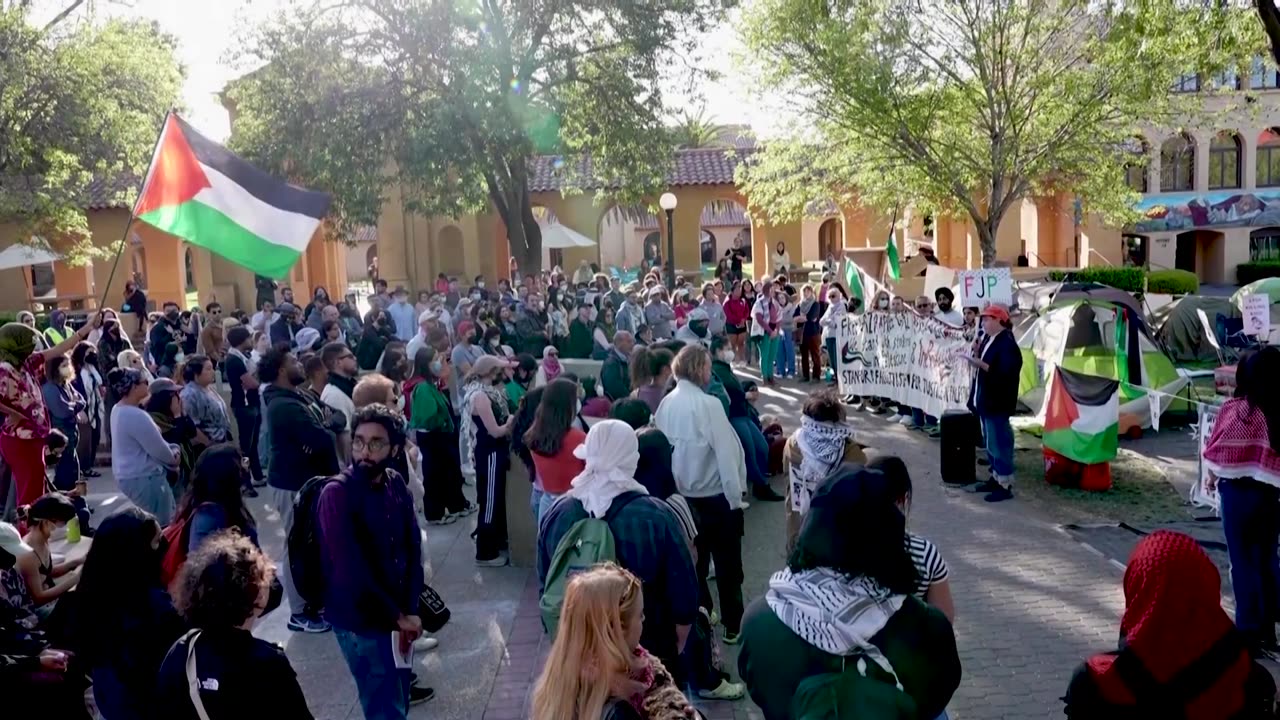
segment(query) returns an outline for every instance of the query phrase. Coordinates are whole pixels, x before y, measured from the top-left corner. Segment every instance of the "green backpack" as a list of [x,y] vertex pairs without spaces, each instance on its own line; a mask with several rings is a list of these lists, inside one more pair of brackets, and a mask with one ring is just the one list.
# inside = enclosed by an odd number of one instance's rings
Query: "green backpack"
[[865,675],[865,664],[872,664],[869,660],[859,657],[841,672],[830,672],[809,677],[799,685],[790,704],[790,717],[794,720],[916,720],[918,712],[915,701],[892,683]]
[[[631,491],[616,498],[604,518],[587,517],[574,523],[558,543],[549,565],[540,602],[540,607],[544,629],[551,637],[555,637],[567,585],[572,576],[605,562],[617,562],[615,539],[608,523],[627,503],[644,494]],[[579,501],[564,499],[570,502]]]

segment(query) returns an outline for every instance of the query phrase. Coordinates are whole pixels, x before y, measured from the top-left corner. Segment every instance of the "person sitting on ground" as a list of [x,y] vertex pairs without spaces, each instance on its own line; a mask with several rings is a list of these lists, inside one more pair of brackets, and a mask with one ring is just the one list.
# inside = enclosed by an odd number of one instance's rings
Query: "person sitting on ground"
[[[767,593],[753,602],[744,615],[742,649],[738,658],[739,673],[766,720],[782,720],[795,717],[865,717],[857,712],[867,704],[892,702],[901,717],[936,718],[942,713],[959,684],[961,671],[954,633],[946,615],[911,596],[918,579],[907,548],[905,521],[883,473],[854,466],[842,467],[817,489],[787,566],[770,578]],[[829,707],[831,693],[841,698],[840,710]]]
[[606,563],[572,577],[566,589],[560,627],[543,671],[533,689],[532,720],[562,720],[568,718],[600,718],[604,720],[674,720],[698,716],[663,661],[649,653],[644,643],[644,631],[650,623],[646,594],[638,577],[613,563]]
[[174,584],[174,606],[192,630],[172,645],[160,666],[156,681],[156,703],[172,720],[200,720],[205,718],[268,717],[284,720],[310,720],[312,716],[292,666],[281,647],[253,636],[250,632],[257,617],[267,609],[274,572],[270,562],[253,541],[231,532],[220,532],[192,552]]
[[784,467],[788,476],[787,493],[785,509],[786,546],[788,553],[793,548],[813,494],[825,479],[842,463],[865,464],[867,460],[862,447],[856,440],[852,429],[848,424],[844,407],[832,390],[812,394],[803,404],[800,428],[795,431],[787,442],[784,454]]
[[[917,573],[917,584],[913,593],[915,597],[942,611],[953,624],[955,620],[955,609],[949,583],[949,569],[944,559],[931,541],[908,531],[906,535],[908,544],[908,550]],[[909,524],[912,495],[912,483],[906,464],[898,456],[878,456],[865,465],[869,469],[878,470],[886,476],[892,493],[897,499],[897,505]]]
[[1275,717],[1276,684],[1268,670],[1250,657],[1247,639],[1238,632],[1222,608],[1219,571],[1198,543],[1187,535],[1161,529],[1142,539],[1131,554],[1123,580],[1126,607],[1121,621],[1119,649],[1091,657],[1074,671],[1064,698],[1066,717],[1081,720],[1119,720],[1123,718],[1184,718],[1188,720],[1248,720]]
[[49,543],[54,532],[64,527],[73,519],[77,518],[77,509],[70,499],[60,493],[51,493],[43,496],[26,508],[25,517],[27,532],[23,539],[31,552],[19,554],[16,566],[23,578],[38,615],[47,617],[59,597],[76,586],[80,577],[79,568],[83,565],[84,557],[55,563]]
[[605,519],[613,535],[619,564],[642,580],[648,608],[642,634],[644,647],[673,669],[679,668],[678,658],[697,613],[698,594],[697,577],[679,522],[665,501],[649,496],[646,488],[634,479],[639,456],[637,435],[627,423],[609,418],[594,425],[575,454],[586,463],[584,471],[573,480],[567,499],[552,505],[542,518],[538,540],[538,574],[544,590],[548,571],[560,541],[577,521],[590,517]]
[[523,436],[523,444],[529,449],[535,470],[532,502],[535,518],[541,518],[555,501],[570,489],[570,482],[584,470],[585,463],[574,453],[586,440],[586,433],[572,424],[576,418],[579,404],[577,383],[559,377],[545,387],[532,426]]
[[154,516],[137,507],[128,507],[104,518],[88,552],[76,592],[65,596],[61,602],[72,602],[69,618],[70,648],[89,673],[93,684],[93,694],[99,713],[105,720],[127,720],[152,717],[156,708],[155,683],[157,672],[169,648],[186,629],[160,580],[158,552],[162,538],[161,527]]
[[651,413],[656,413],[671,381],[674,355],[669,350],[641,346],[633,351],[630,363],[630,384],[633,389],[632,396],[642,400],[649,408]]

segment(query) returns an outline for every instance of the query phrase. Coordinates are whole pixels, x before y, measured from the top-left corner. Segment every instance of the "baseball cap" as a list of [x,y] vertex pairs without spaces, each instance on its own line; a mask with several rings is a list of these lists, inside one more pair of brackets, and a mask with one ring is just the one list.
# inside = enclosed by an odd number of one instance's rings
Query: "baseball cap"
[[286,302],[276,306],[276,312],[282,315],[289,314],[296,314],[300,311],[297,306],[291,303]]
[[0,549],[16,557],[19,553],[32,552],[32,548],[22,540],[21,535],[15,526],[6,522],[0,522]]
[[986,317],[991,317],[1002,322],[1009,322],[1010,315],[1007,309],[1002,304],[992,303],[981,312],[981,316]]

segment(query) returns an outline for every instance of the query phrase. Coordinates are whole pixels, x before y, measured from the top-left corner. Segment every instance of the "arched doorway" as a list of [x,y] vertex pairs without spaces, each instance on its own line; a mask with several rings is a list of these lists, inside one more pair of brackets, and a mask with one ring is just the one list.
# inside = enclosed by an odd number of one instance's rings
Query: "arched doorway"
[[661,233],[655,230],[645,235],[642,242],[642,259],[646,265],[651,265],[654,261],[661,253]]
[[192,251],[189,247],[184,250],[184,264],[185,290],[189,293],[195,290],[196,286],[195,276],[194,259]]
[[[734,200],[716,199],[705,204],[701,210],[700,219],[700,239],[701,261],[705,275],[714,274],[714,267],[720,259],[738,252],[744,263],[751,261],[751,221],[744,207]],[[706,244],[709,236],[710,244]],[[799,253],[799,247],[794,252]]]
[[700,262],[704,265],[713,264],[717,262],[715,250],[716,240],[716,236],[708,230],[702,230],[700,234]]
[[646,211],[639,211],[616,205],[609,208],[602,214],[598,224],[596,237],[598,254],[597,260],[602,272],[609,274],[612,267],[621,270],[637,266],[640,260],[642,248],[636,237],[641,220],[653,217]]
[[842,232],[842,224],[840,219],[834,217],[823,220],[818,230],[818,243],[819,259],[825,261],[829,255],[839,259],[843,249]]
[[1194,272],[1204,282],[1225,282],[1225,238],[1223,233],[1206,230],[1183,232],[1175,237],[1175,268]]
[[377,259],[377,247],[376,243],[368,247],[365,254],[365,263],[367,268],[372,268]]
[[1122,244],[1124,255],[1124,265],[1128,267],[1146,267],[1149,258],[1150,240],[1146,235],[1124,234],[1122,238]]
[[1125,163],[1125,182],[1128,187],[1138,193],[1145,193],[1149,192],[1148,177],[1148,157],[1150,153],[1150,146],[1142,136],[1133,136],[1124,143],[1123,151],[1133,159]]
[[1194,174],[1196,149],[1195,142],[1188,134],[1181,133],[1161,143],[1161,173],[1160,190],[1167,192],[1192,190],[1194,185]]
[[465,270],[462,230],[455,226],[450,225],[440,229],[437,239],[438,268],[449,277],[457,277],[462,281]]

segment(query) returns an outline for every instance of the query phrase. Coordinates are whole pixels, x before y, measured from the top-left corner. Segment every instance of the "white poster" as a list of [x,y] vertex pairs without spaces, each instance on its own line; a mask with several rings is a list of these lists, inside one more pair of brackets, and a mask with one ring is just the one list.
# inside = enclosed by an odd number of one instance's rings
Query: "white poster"
[[959,285],[960,293],[961,307],[973,307],[984,308],[991,303],[998,303],[1008,306],[1012,305],[1012,284],[1010,268],[990,268],[978,270],[964,270],[956,272],[956,280]]
[[970,364],[954,359],[956,353],[970,353],[971,341],[966,338],[963,330],[951,327],[931,317],[920,317],[913,312],[895,313],[871,312],[843,316],[837,341],[839,358],[839,385],[842,394],[883,397],[923,411],[928,415],[939,417],[947,410],[964,410],[967,406],[973,369]]
[[1215,510],[1219,510],[1219,500],[1216,488],[1209,490],[1206,484],[1208,479],[1209,472],[1203,460],[1204,451],[1214,426],[1218,412],[1218,408],[1206,405],[1200,405],[1197,431],[1199,467],[1199,479],[1192,487],[1190,493],[1190,502],[1194,505],[1204,507],[1210,507]]
[[1243,328],[1244,334],[1265,339],[1270,334],[1270,297],[1266,294],[1248,294],[1241,299],[1241,307],[1243,318]]

